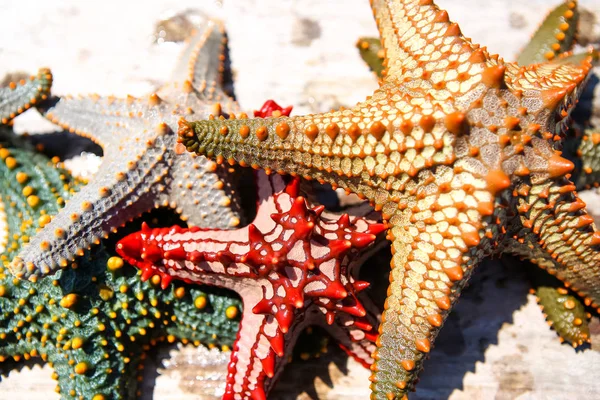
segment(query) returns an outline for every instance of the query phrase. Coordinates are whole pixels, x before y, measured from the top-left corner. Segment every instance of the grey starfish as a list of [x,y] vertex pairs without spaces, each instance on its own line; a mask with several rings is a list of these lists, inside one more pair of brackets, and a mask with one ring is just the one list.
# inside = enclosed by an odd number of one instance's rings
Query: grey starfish
[[12,273],[18,277],[33,280],[66,266],[78,254],[130,220],[155,207],[171,207],[192,225],[220,228],[231,228],[239,224],[239,201],[228,170],[205,158],[193,155],[177,145],[177,121],[182,116],[193,119],[207,118],[210,114],[219,115],[222,109],[228,112],[238,112],[238,106],[221,88],[226,37],[222,22],[208,19],[197,34],[193,35],[174,72],[173,81],[143,100],[129,96],[125,99],[105,98],[95,95],[74,98],[69,96],[54,100],[41,111],[53,122],[78,135],[90,138],[104,149],[104,157],[96,175],[52,220],[39,231],[9,266]]

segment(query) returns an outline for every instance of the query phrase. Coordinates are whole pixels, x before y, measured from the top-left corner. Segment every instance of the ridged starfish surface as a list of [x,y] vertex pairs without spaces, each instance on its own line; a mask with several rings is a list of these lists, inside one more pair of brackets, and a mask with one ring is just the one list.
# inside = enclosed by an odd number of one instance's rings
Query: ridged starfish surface
[[[575,62],[578,58],[591,56],[597,59],[598,53],[592,49],[584,53],[573,54],[580,13],[572,0],[568,0],[551,10],[517,58],[518,65],[530,65],[552,60],[558,60],[563,63],[568,62]],[[590,332],[588,324],[589,314],[585,312],[584,304],[559,282],[541,271],[527,268],[528,275],[534,286],[532,292],[536,294],[538,302],[547,320],[560,336],[561,341],[566,341],[577,347],[590,342]],[[563,155],[576,165],[571,179],[578,189],[600,185],[598,177],[600,158],[598,158],[598,147],[600,136],[591,129],[582,128],[588,125],[586,120],[591,111],[584,97],[583,111],[579,105],[577,111],[572,119],[565,137]],[[381,78],[385,53],[378,38],[361,38],[357,44],[361,56],[373,71]]]
[[354,107],[317,115],[287,118],[214,120],[180,123],[180,141],[191,151],[226,162],[317,179],[362,195],[381,211],[388,224],[393,255],[389,289],[372,368],[372,399],[402,398],[415,386],[416,376],[446,316],[478,263],[490,254],[509,253],[528,259],[558,277],[595,307],[600,303],[600,236],[568,177],[574,164],[562,157],[558,149],[563,126],[591,67],[590,57],[583,57],[578,64],[553,62],[524,66],[503,61],[462,36],[459,26],[449,21],[447,12],[438,8],[432,0],[371,0],[386,56],[386,73],[374,95]]
[[371,306],[367,308],[357,294],[370,285],[357,279],[358,270],[365,258],[377,247],[372,245],[378,234],[386,229],[384,225],[364,218],[350,218],[347,214],[331,219],[320,216],[325,207],[308,208],[305,199],[298,195],[299,178],[286,185],[280,176],[267,177],[263,171],[258,174],[259,204],[255,221],[246,227],[231,231],[173,227],[151,229],[145,225],[140,232],[127,236],[118,243],[117,250],[127,261],[143,270],[142,278],[147,279],[156,274],[163,276],[162,280],[173,278],[232,289],[238,292],[244,303],[244,311],[228,370],[224,399],[266,399],[266,394],[283,368],[298,336],[307,325],[322,325],[350,355],[368,367],[373,361],[371,355],[376,337],[377,311]]
[[197,157],[177,146],[176,123],[181,116],[205,118],[210,114],[220,114],[222,109],[228,112],[237,112],[238,105],[223,92],[220,85],[224,66],[226,38],[222,22],[207,20],[200,31],[192,37],[173,76],[172,82],[144,99],[132,98],[120,99],[95,96],[54,98],[54,104],[44,105],[46,118],[79,135],[88,137],[103,147],[104,154],[103,161],[94,178],[40,231],[12,262],[10,269],[14,275],[32,280],[66,266],[75,256],[128,221],[155,207],[167,206],[175,209],[192,225],[226,228],[235,226],[239,223],[237,194],[232,186],[226,169],[202,157]]

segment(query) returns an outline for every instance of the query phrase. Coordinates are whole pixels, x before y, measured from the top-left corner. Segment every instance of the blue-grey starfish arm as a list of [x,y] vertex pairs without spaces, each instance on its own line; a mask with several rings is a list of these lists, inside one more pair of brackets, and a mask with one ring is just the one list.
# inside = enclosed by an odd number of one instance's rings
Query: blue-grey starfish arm
[[[227,39],[223,24],[212,19],[206,25],[204,30],[193,35],[186,41],[186,46],[171,76],[171,82],[175,85],[182,85],[194,90],[200,96],[211,101],[228,103],[232,100],[224,94],[221,87],[223,77],[226,47]],[[212,57],[206,57],[202,54],[216,54]],[[218,115],[220,110],[216,110],[213,114]]]
[[11,82],[5,87],[0,88],[0,123],[6,124],[15,117],[40,101],[45,100],[49,93],[52,82],[52,75],[49,69],[43,68],[38,71],[37,76],[32,76],[28,79],[23,79],[18,82]]
[[84,97],[64,97],[41,110],[47,118],[78,135],[90,138],[104,149],[103,161],[94,178],[41,230],[12,262],[10,268],[17,277],[35,279],[39,276],[48,274],[65,265],[78,254],[128,221],[155,207],[170,207],[176,209],[191,225],[230,228],[239,224],[239,201],[228,169],[204,158],[186,152],[177,145],[177,121],[183,116],[190,118],[204,118],[221,111],[231,113],[239,111],[236,103],[222,92],[219,83],[222,66],[225,35],[222,23],[208,20],[192,40],[184,54],[188,59],[188,79],[168,84],[144,99],[129,97],[125,99],[105,98],[95,95]]

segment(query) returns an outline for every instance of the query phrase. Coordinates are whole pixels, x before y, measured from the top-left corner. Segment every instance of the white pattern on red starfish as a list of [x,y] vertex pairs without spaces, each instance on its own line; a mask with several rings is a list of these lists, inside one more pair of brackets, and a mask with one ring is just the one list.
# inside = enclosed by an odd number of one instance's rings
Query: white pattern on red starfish
[[376,320],[373,315],[369,315],[356,295],[369,284],[354,278],[362,260],[375,248],[373,244],[377,235],[385,229],[384,225],[361,218],[352,218],[345,214],[335,220],[321,217],[323,206],[308,208],[303,197],[298,196],[298,179],[286,186],[281,176],[269,176],[259,172],[259,208],[253,224],[235,231],[211,230],[196,228],[186,229],[178,227],[150,229],[146,225],[141,231],[130,235],[119,242],[116,250],[129,262],[143,270],[143,280],[159,273],[165,286],[172,278],[229,288],[238,292],[244,301],[244,313],[229,368],[225,398],[263,398],[285,361],[285,355],[292,347],[297,335],[307,325],[319,324],[327,329],[351,355],[366,365],[370,364],[376,336]]

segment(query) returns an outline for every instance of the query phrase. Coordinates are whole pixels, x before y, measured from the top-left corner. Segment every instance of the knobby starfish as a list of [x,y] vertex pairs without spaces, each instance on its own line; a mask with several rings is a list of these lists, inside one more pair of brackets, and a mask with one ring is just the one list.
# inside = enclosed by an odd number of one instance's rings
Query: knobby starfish
[[[241,300],[228,290],[178,284],[161,291],[167,282],[155,276],[148,282],[141,282],[133,268],[108,250],[115,245],[108,241],[51,277],[40,278],[36,283],[15,279],[0,266],[0,370],[7,372],[19,367],[21,361],[40,357],[55,369],[52,377],[57,380],[56,390],[64,399],[132,399],[140,396],[139,385],[147,351],[164,341],[171,343],[177,341],[212,347],[219,346],[224,352],[231,348],[239,328]],[[0,132],[0,177],[0,199],[6,215],[4,223],[8,248],[0,257],[5,266],[12,256],[56,213],[82,184],[71,178],[68,172],[35,151],[31,145],[7,130]],[[267,114],[288,115],[292,107],[282,108],[272,101],[267,101],[262,109]],[[162,214],[161,221],[167,223],[172,219]],[[144,216],[143,220],[154,221],[154,216]]]
[[123,258],[143,271],[142,279],[156,274],[182,280],[228,288],[239,292],[244,304],[244,312],[229,366],[224,399],[263,399],[285,363],[300,332],[308,325],[322,325],[355,359],[369,366],[376,336],[377,310],[369,309],[357,295],[370,284],[357,280],[358,270],[363,260],[377,247],[373,245],[378,233],[385,231],[385,226],[363,218],[351,218],[346,214],[330,220],[321,216],[324,206],[309,208],[304,198],[298,195],[299,178],[286,185],[282,177],[268,176],[262,172],[258,176],[258,210],[254,222],[246,227],[232,231],[202,229],[197,227],[185,229],[179,227],[151,229],[144,225],[141,231],[127,236],[118,243],[117,250]]
[[[578,8],[573,6],[571,0],[567,0],[549,13],[517,58],[519,65],[531,65],[550,60],[556,60],[560,62],[573,62],[576,57],[586,56],[590,53],[573,55],[579,15]],[[576,347],[590,341],[590,333],[585,310],[582,303],[557,281],[528,269],[534,287],[532,291],[535,295],[548,321],[560,336],[561,341],[567,341]],[[574,135],[586,122],[575,118],[570,124],[565,143],[565,157],[576,164],[572,179],[578,188],[583,187],[582,183],[599,185],[600,181],[596,176],[599,166],[596,146],[600,140],[600,135],[589,132],[579,138]],[[357,46],[363,59],[378,77],[382,79],[383,64],[385,53],[378,38],[362,38],[357,41]]]
[[18,115],[47,98],[49,94],[52,83],[52,75],[49,69],[43,68],[38,71],[37,76],[32,76],[28,79],[23,79],[18,82],[11,82],[5,87],[0,88],[0,123],[7,124]]
[[393,255],[388,296],[382,317],[372,369],[372,398],[402,398],[414,387],[417,374],[439,330],[475,266],[490,254],[509,253],[528,259],[560,278],[595,308],[600,302],[600,236],[568,177],[574,165],[557,151],[565,121],[592,66],[588,56],[579,63],[544,63],[527,66],[508,63],[463,37],[458,25],[449,21],[447,12],[438,8],[432,0],[371,0],[386,56],[386,73],[374,95],[350,109],[292,118],[212,120],[180,123],[180,140],[189,150],[225,162],[313,178],[355,192],[370,200],[388,223]]
[[21,361],[40,357],[52,366],[57,384],[56,390],[63,399],[134,399],[139,395],[138,385],[147,351],[162,341],[220,346],[225,350],[230,348],[238,331],[241,303],[235,294],[228,291],[180,284],[163,291],[157,279],[142,283],[134,269],[106,249],[114,248],[114,244],[105,243],[51,277],[42,278],[35,283],[14,278],[4,267],[38,229],[48,221],[49,216],[57,212],[80,185],[69,173],[35,151],[32,145],[4,128],[0,133],[0,198],[3,227],[2,243],[5,248],[0,258],[4,265],[0,267],[0,370],[5,373],[22,366]]
[[90,96],[77,98],[65,97],[44,106],[46,118],[78,135],[88,137],[103,147],[104,156],[98,171],[89,184],[73,197],[66,207],[37,233],[10,266],[11,272],[21,278],[35,279],[65,266],[85,249],[132,219],[155,207],[172,207],[192,225],[231,228],[239,224],[239,205],[234,180],[228,170],[202,157],[197,157],[176,146],[176,122],[182,116],[204,118],[211,114],[221,114],[222,110],[237,112],[238,105],[223,92],[220,85],[224,68],[226,38],[222,22],[208,19],[197,34],[192,37],[174,73],[172,81],[145,99]]

